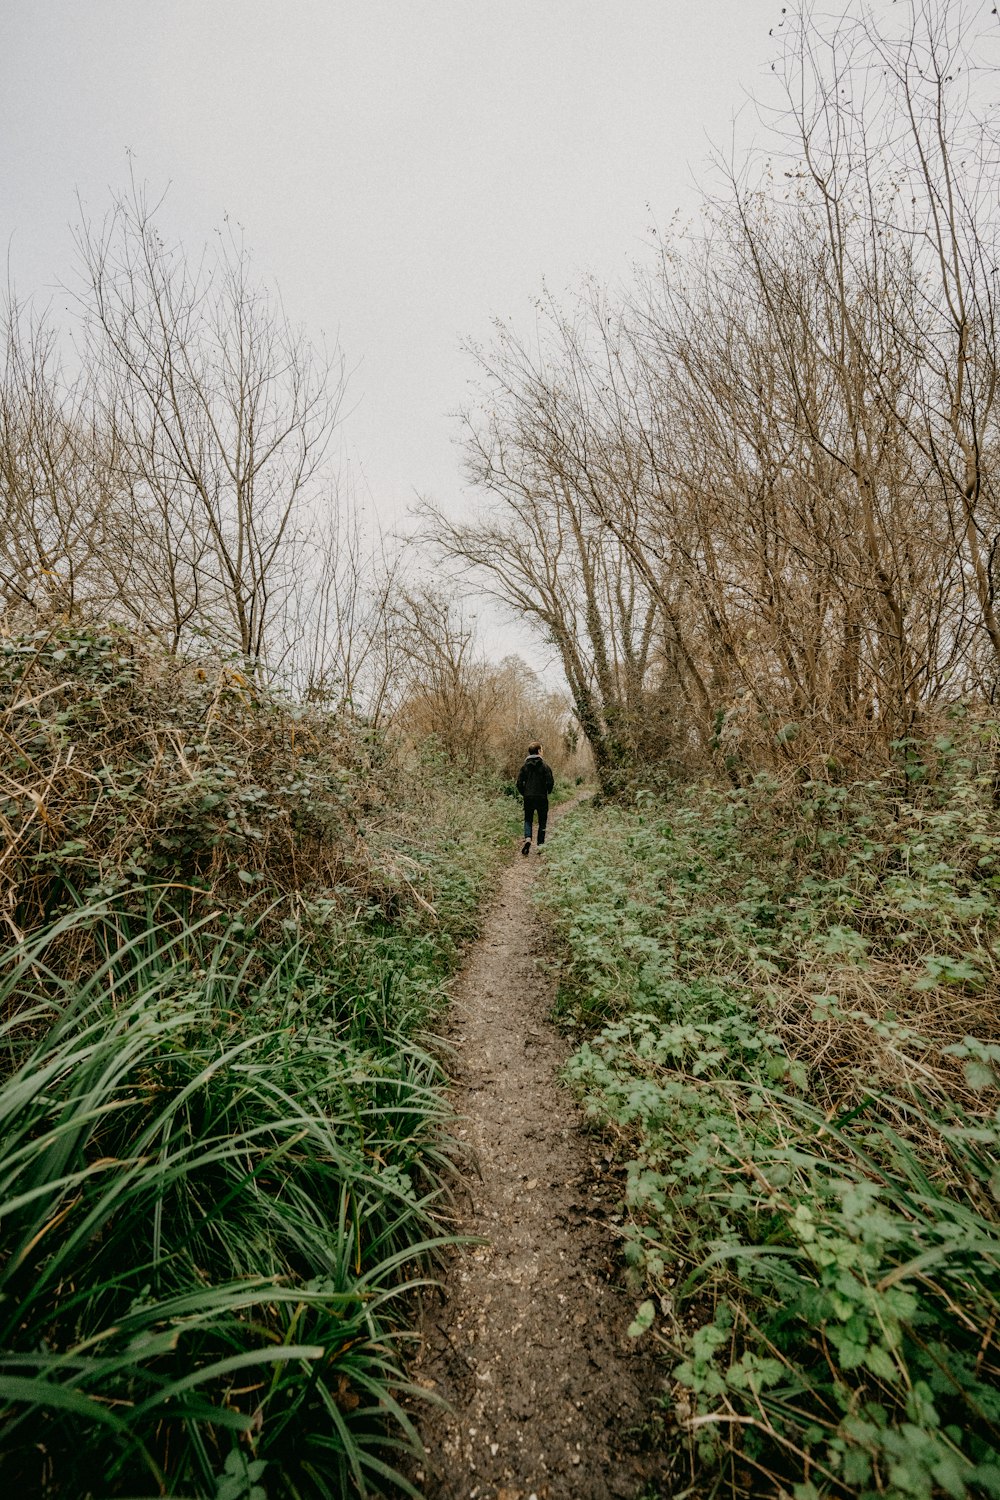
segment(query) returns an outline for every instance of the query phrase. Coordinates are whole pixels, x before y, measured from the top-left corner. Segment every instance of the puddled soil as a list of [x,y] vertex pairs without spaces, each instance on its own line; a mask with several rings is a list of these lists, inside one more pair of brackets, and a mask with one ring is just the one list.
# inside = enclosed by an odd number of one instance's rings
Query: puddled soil
[[454,1102],[462,1117],[457,1132],[469,1148],[471,1167],[457,1231],[485,1240],[454,1254],[441,1293],[424,1299],[422,1349],[412,1373],[417,1382],[449,1403],[424,1409],[419,1419],[427,1457],[413,1476],[430,1500],[605,1500],[671,1495],[670,1454],[650,1439],[649,1419],[665,1373],[626,1331],[636,1305],[622,1285],[622,1265],[610,1216],[620,1195],[620,1181],[603,1180],[599,1143],[583,1129],[580,1112],[557,1076],[571,1048],[547,1020],[553,1001],[551,981],[537,963],[544,937],[529,894],[544,859],[533,850],[529,859],[515,858],[455,988],[449,1040],[454,1049]]

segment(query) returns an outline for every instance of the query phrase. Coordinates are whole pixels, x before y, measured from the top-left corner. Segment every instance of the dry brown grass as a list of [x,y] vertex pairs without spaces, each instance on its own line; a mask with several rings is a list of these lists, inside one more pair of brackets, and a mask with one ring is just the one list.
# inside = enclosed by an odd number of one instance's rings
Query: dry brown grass
[[951,1102],[972,1114],[986,1107],[982,1091],[968,1088],[962,1061],[945,1051],[971,1035],[986,1041],[1000,1040],[1000,1023],[994,987],[981,991],[916,987],[924,971],[914,964],[874,960],[864,969],[845,964],[818,969],[814,966],[786,975],[780,988],[768,989],[761,999],[767,1025],[779,1035],[790,1056],[806,1063],[818,1094],[838,1109],[851,1109],[873,1091],[906,1094],[914,1091],[939,1108]]

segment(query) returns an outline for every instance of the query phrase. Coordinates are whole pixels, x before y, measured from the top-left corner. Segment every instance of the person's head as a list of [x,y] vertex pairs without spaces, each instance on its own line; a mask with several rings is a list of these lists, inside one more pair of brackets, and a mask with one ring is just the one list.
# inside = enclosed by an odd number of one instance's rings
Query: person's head
[[536,755],[541,754],[542,747],[540,742],[534,742],[528,745],[528,755]]

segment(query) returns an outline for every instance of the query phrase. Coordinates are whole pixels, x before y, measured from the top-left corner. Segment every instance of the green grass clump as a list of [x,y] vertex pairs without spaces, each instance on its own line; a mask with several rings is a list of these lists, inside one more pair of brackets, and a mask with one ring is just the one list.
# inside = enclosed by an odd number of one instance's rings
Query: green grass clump
[[0,1398],[4,1406],[0,1470],[13,1493],[87,1495],[181,1493],[211,1494],[234,1454],[250,1457],[278,1481],[268,1492],[318,1496],[363,1486],[385,1471],[383,1412],[409,1428],[390,1391],[399,1378],[393,1307],[404,1270],[425,1252],[444,1166],[435,1129],[443,1114],[434,1061],[404,1037],[377,1053],[360,1051],[330,1028],[288,1016],[284,1002],[302,976],[298,963],[284,959],[256,983],[251,1022],[240,992],[242,955],[199,949],[191,930],[120,948],[94,978],[71,994],[47,984],[54,1024],[30,1047],[18,1046],[18,1032],[45,1019],[31,999],[47,943],[36,944],[7,973],[0,997],[14,1017],[4,1037],[18,1063],[0,1088],[0,1212],[4,1266],[0,1282]]
[[934,774],[903,796],[890,783],[789,789],[767,784],[569,816],[551,853],[542,900],[557,933],[563,1019],[586,1036],[567,1069],[596,1123],[616,1137],[627,1160],[627,1254],[641,1303],[632,1332],[659,1340],[669,1358],[672,1384],[667,1410],[690,1440],[693,1485],[717,1493],[917,1497],[1000,1494],[1000,1039],[996,1035],[997,829],[990,784],[967,762],[942,757]]

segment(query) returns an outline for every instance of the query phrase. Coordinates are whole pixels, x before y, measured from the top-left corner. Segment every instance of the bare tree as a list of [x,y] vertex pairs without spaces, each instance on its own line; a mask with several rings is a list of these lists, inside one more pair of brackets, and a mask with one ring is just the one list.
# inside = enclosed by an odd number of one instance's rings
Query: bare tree
[[331,476],[326,492],[315,508],[318,512],[301,551],[300,565],[285,618],[285,652],[292,688],[311,702],[323,703],[336,712],[356,714],[374,728],[383,726],[392,711],[402,673],[400,640],[395,624],[402,569],[402,553],[390,548],[375,519],[363,517],[348,469]]
[[70,614],[85,601],[107,609],[114,591],[105,561],[112,538],[118,532],[124,502],[112,444],[95,421],[92,384],[84,370],[74,380],[67,377],[58,356],[56,332],[9,293],[0,323],[3,362],[0,371],[0,583],[6,605],[22,604],[37,610]]
[[413,743],[437,742],[448,759],[473,770],[484,770],[490,761],[490,731],[499,707],[501,685],[477,649],[475,628],[457,599],[439,587],[426,584],[399,585],[391,604],[393,634],[399,649],[400,676],[394,722]]
[[792,142],[785,172],[766,164],[729,171],[697,234],[664,245],[659,266],[624,303],[591,287],[570,314],[541,303],[542,338],[534,351],[503,329],[491,351],[473,350],[483,379],[483,402],[465,423],[468,474],[494,501],[485,519],[469,523],[428,514],[439,544],[556,643],[599,767],[646,753],[649,726],[674,721],[672,754],[691,746],[727,757],[830,760],[888,752],[937,702],[974,689],[992,694],[997,677],[994,573],[1000,528],[991,460],[996,451],[995,144],[963,80],[974,56],[970,18],[982,8],[923,1],[878,24],[865,6],[840,23],[800,12],[785,62]]
[[125,566],[139,571],[140,590],[175,648],[197,635],[236,652],[256,670],[268,670],[272,631],[294,582],[297,550],[305,531],[310,488],[328,449],[344,388],[343,358],[320,359],[284,316],[280,306],[256,278],[246,246],[229,225],[197,264],[162,238],[145,192],[134,184],[100,227],[85,222],[77,235],[86,285],[81,298],[88,360],[101,377],[106,427],[113,434],[132,496],[133,530]]
[[[822,215],[842,294],[845,337],[859,344],[849,311],[849,289],[860,282],[868,291],[885,339],[864,348],[867,402],[884,422],[904,434],[924,470],[923,483],[948,531],[963,593],[977,604],[979,629],[990,643],[990,689],[1000,666],[1000,639],[995,576],[1000,530],[995,464],[997,448],[997,265],[1000,254],[996,205],[997,135],[990,108],[997,73],[982,45],[992,24],[990,7],[968,0],[914,0],[878,21],[868,6],[831,27],[802,10],[790,30],[783,64],[794,143],[802,174]],[[907,351],[901,367],[872,355],[887,345]]]

